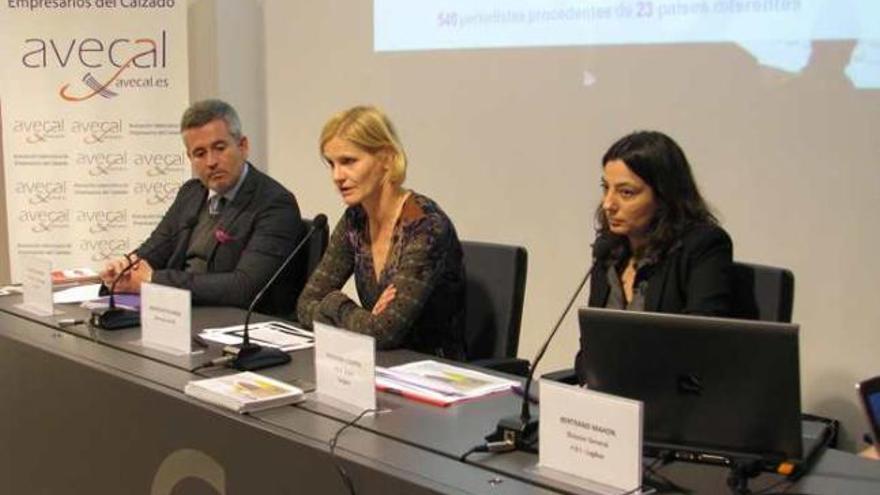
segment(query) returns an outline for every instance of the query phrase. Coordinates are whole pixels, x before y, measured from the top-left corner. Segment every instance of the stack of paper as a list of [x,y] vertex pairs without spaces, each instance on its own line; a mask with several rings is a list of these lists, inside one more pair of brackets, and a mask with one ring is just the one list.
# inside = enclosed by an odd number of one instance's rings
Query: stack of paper
[[376,385],[379,390],[400,395],[415,400],[441,406],[446,406],[460,401],[472,399],[507,390],[514,386],[517,382],[468,369],[430,360],[425,360],[389,368],[376,367]]
[[304,397],[303,391],[297,387],[251,372],[244,372],[236,374],[202,380],[190,381],[183,390],[186,394],[204,401],[241,413],[252,412],[301,401]]

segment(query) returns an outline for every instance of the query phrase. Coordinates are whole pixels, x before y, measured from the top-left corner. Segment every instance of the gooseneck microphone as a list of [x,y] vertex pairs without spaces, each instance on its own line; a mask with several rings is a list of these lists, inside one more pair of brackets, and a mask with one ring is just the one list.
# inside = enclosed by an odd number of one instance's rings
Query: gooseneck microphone
[[[109,288],[109,295],[108,308],[92,311],[90,321],[93,326],[106,330],[116,330],[140,325],[140,315],[139,311],[121,308],[117,308],[115,299],[116,287],[119,280],[139,263],[143,256],[139,256],[137,261],[132,262],[130,257],[138,252],[134,250],[126,255],[128,262],[127,266],[117,274]],[[144,254],[152,253],[177,238],[179,234],[186,230],[193,228],[197,222],[197,217],[191,217],[177,231],[146,250]]]
[[516,449],[534,452],[537,448],[537,436],[538,418],[532,418],[529,406],[530,390],[535,371],[551,342],[591,274],[599,260],[605,259],[613,246],[613,239],[607,236],[599,236],[593,244],[593,260],[589,269],[580,282],[552,330],[533,360],[524,387],[523,400],[520,415],[507,417],[500,420],[495,431],[485,438],[491,445],[501,442],[508,447],[501,450],[512,450]]
[[287,363],[292,359],[289,354],[276,348],[264,347],[249,341],[249,322],[256,305],[297,254],[317,230],[322,230],[327,223],[327,217],[323,214],[319,214],[314,217],[309,230],[268,281],[256,295],[249,306],[245,319],[243,330],[242,344],[238,347],[228,346],[223,350],[229,360],[223,360],[229,366],[241,370],[255,370]]

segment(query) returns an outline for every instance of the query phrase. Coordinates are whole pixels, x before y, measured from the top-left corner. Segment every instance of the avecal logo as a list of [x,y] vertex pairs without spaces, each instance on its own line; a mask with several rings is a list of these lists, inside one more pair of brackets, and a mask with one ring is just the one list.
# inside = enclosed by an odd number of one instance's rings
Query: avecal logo
[[134,154],[132,162],[134,166],[145,167],[147,176],[151,177],[155,177],[178,173],[184,170],[184,159],[185,155],[182,153],[139,153]]
[[[158,37],[152,38],[126,38],[102,39],[91,37],[79,39],[29,38],[25,40],[21,62],[26,67],[32,69],[53,68],[82,67],[87,71],[80,79],[82,84],[74,82],[63,83],[59,90],[59,96],[66,101],[75,102],[87,100],[97,95],[108,99],[118,96],[117,90],[128,88],[167,88],[170,81],[166,78],[149,76],[120,78],[128,70],[158,69],[167,67],[167,32],[163,29]],[[100,80],[91,72],[110,68],[101,72],[108,72]]]
[[76,136],[83,135],[82,141],[86,144],[92,145],[104,143],[111,140],[121,139],[123,130],[122,119],[117,120],[87,120],[81,121],[77,120],[73,121],[70,127],[70,132]]
[[112,172],[125,171],[127,162],[127,153],[123,152],[100,152],[96,153],[77,153],[75,164],[86,167],[89,175],[95,177],[108,175]]
[[16,194],[28,195],[28,204],[35,205],[47,204],[51,201],[65,200],[67,195],[68,187],[66,181],[20,181],[15,184],[14,189]]
[[114,230],[119,230],[127,228],[128,216],[128,212],[124,209],[119,210],[80,210],[75,213],[75,221],[79,223],[87,223],[89,226],[89,232],[94,234],[99,233],[105,233]]
[[28,144],[44,143],[54,139],[60,139],[65,137],[65,121],[62,119],[48,119],[40,120],[13,120],[12,129],[14,133],[28,135],[25,139]]
[[133,194],[141,196],[145,196],[147,205],[154,205],[168,203],[173,200],[181,184],[176,181],[155,181],[153,182],[135,182],[133,189]]
[[119,238],[117,239],[88,239],[81,241],[79,247],[80,251],[92,253],[91,260],[96,262],[105,261],[122,255],[130,251],[130,241],[126,238]]
[[62,229],[67,229],[70,225],[70,214],[69,210],[49,210],[45,211],[27,210],[20,210],[18,217],[19,222],[30,226],[31,232],[38,233],[50,233]]

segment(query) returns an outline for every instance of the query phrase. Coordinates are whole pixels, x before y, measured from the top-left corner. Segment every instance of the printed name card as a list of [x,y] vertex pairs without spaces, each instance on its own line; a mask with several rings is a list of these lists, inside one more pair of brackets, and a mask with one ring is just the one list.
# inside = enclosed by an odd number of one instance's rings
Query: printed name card
[[314,327],[315,343],[316,388],[318,400],[357,412],[376,408],[375,375],[375,338],[351,332],[315,321]]
[[52,265],[51,260],[32,256],[27,256],[23,258],[23,277],[22,281],[23,295],[23,303],[17,306],[38,316],[50,316],[54,314],[52,286]]
[[144,283],[141,287],[141,314],[142,344],[180,355],[192,353],[191,326],[191,296],[190,291],[156,284]]
[[643,406],[641,402],[597,392],[548,380],[540,380],[541,420],[539,426],[539,466],[602,484],[622,492],[635,490],[641,486],[642,464],[642,442]]

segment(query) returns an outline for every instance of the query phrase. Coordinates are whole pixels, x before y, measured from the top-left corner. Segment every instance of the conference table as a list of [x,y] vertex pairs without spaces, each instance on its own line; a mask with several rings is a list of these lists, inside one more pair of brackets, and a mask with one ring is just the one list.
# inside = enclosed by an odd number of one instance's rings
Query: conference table
[[[0,493],[43,494],[72,493],[105,494],[228,494],[349,493],[340,470],[346,472],[355,493],[551,494],[593,494],[586,484],[537,469],[538,455],[521,452],[470,455],[464,463],[458,458],[493,430],[499,418],[518,413],[521,399],[509,392],[444,408],[413,401],[396,395],[378,393],[379,414],[364,417],[341,433],[333,456],[328,441],[357,414],[321,402],[311,393],[298,404],[242,415],[190,398],[182,392],[189,380],[234,372],[228,369],[191,370],[221,353],[218,346],[180,357],[141,344],[139,328],[107,332],[82,324],[61,328],[61,318],[86,319],[87,311],[75,305],[57,305],[55,316],[37,317],[18,307],[21,295],[0,296],[0,435]],[[774,474],[763,474],[749,485],[755,493],[763,490],[805,493],[880,493],[880,463],[840,451],[827,450],[811,473],[793,486]],[[726,468],[673,462],[656,470],[658,478],[694,493],[727,493]],[[314,352],[294,351],[291,364],[259,371],[309,391],[314,390]],[[194,307],[191,332],[242,323],[244,312],[235,308]],[[399,350],[377,353],[377,365],[390,366],[427,358],[415,352]]]

